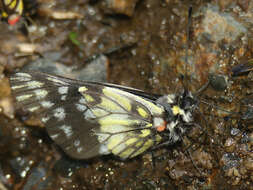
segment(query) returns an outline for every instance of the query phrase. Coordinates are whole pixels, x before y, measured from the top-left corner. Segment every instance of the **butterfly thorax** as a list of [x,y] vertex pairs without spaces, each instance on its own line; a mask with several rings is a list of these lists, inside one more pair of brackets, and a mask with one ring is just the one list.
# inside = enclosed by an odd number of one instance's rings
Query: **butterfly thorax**
[[164,112],[163,117],[155,117],[153,121],[153,125],[158,133],[162,136],[166,137],[165,140],[172,144],[180,140],[180,138],[187,130],[187,126],[193,121],[193,117],[192,114],[197,104],[197,103],[190,91],[184,91],[184,92],[178,95],[172,94],[165,95],[160,97],[156,102],[156,103],[164,108]]

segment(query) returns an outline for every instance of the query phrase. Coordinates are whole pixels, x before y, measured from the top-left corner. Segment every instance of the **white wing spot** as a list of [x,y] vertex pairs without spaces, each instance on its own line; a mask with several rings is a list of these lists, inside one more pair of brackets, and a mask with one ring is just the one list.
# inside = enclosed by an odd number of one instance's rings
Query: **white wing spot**
[[26,82],[31,80],[31,75],[30,75],[26,73],[17,73],[13,76],[9,78],[12,80],[21,81],[22,82]]
[[85,113],[84,111],[84,118],[87,120],[91,119],[95,119],[96,117],[91,110],[88,109]]
[[68,150],[72,147],[70,146],[65,147],[66,150]]
[[38,89],[33,91],[35,94],[37,98],[38,99],[42,99],[46,97],[48,93],[48,91],[42,89]]
[[19,76],[15,77],[14,76],[9,79],[14,80],[16,80],[20,82],[26,82],[32,80],[30,78],[22,77],[17,77]]
[[86,104],[87,103],[84,97],[81,97],[79,101],[79,103],[84,104]]
[[28,99],[34,95],[32,94],[24,94],[26,95],[16,96],[16,100],[20,102],[25,100]]
[[31,75],[27,73],[24,73],[21,72],[14,74],[19,77],[22,77],[31,78]]
[[27,82],[27,87],[30,89],[36,88],[40,88],[45,84],[38,81],[29,81],[31,82]]
[[78,91],[80,92],[84,92],[88,90],[86,87],[82,86],[83,87],[79,87]]
[[39,103],[43,106],[41,107],[48,108],[49,108],[53,106],[55,104],[49,101],[42,101]]
[[74,146],[77,147],[80,145],[80,140],[75,140],[74,142]]
[[56,117],[59,121],[60,119],[60,121],[65,119],[66,115],[65,110],[61,107],[57,108],[54,110],[54,117]]
[[49,117],[42,117],[41,120],[44,124],[45,123],[51,118]]
[[22,88],[32,89],[37,88],[41,88],[44,84],[40,82],[36,81],[31,81],[24,84],[10,87],[14,90]]
[[83,151],[83,148],[82,147],[78,147],[77,150],[78,154],[79,153]]
[[58,134],[54,134],[54,135],[49,136],[54,140],[60,135]]
[[61,84],[62,85],[66,85],[67,83],[59,79],[51,77],[47,77],[47,80],[51,81],[55,83]]
[[67,96],[66,95],[62,95],[61,98],[62,101],[65,101]]
[[99,153],[103,155],[110,154],[111,152],[107,147],[107,145],[103,144],[101,144],[99,148]]
[[58,88],[58,93],[61,94],[67,94],[68,92],[69,87],[65,86],[62,86]]
[[82,112],[86,110],[87,108],[85,105],[81,104],[77,104],[79,103],[75,104],[77,109],[78,110]]
[[62,130],[63,130],[63,131],[67,138],[71,137],[73,134],[72,128],[71,127],[66,125],[63,125],[58,128]]
[[111,136],[109,134],[101,133],[96,133],[95,131],[96,136],[97,134],[98,140],[101,144],[102,143],[107,140],[109,140],[107,139]]
[[39,106],[36,106],[28,108],[29,111],[32,112],[33,112],[39,109],[41,107]]
[[27,87],[27,84],[22,84],[24,85],[15,86],[11,86],[11,89],[14,90]]

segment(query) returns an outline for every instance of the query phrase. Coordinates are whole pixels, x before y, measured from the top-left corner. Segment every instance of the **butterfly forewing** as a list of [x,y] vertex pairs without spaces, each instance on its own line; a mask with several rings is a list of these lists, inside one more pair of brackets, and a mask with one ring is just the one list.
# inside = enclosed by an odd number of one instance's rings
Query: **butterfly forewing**
[[38,72],[25,72],[23,73],[17,73],[10,78],[11,86],[18,107],[26,111],[38,114],[45,125],[49,135],[69,156],[80,159],[90,158],[102,154],[107,154],[112,153],[124,159],[136,156],[140,154],[155,144],[161,141],[161,136],[152,133],[152,116],[162,114],[163,109],[157,106],[153,103],[141,97],[117,88],[108,84],[96,83],[74,80]]

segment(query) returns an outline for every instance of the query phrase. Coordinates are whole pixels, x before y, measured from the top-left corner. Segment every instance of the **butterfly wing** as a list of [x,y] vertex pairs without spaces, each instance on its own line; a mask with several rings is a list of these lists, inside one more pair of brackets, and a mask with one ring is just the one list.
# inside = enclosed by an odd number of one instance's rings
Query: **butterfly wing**
[[1,0],[2,8],[3,9],[2,13],[2,17],[4,18],[8,18],[8,23],[12,25],[14,25],[20,18],[23,13],[24,7],[23,0]]
[[41,120],[45,125],[49,135],[70,157],[81,159],[87,159],[99,155],[112,153],[124,159],[133,157],[140,154],[155,144],[160,142],[161,138],[158,134],[154,134],[152,127],[153,123],[152,118],[163,113],[163,109],[147,99],[129,92],[123,90],[113,85],[108,84],[80,81],[38,72],[24,72],[22,73],[17,73],[10,77],[10,81],[13,94],[15,96],[17,108],[36,114],[41,117]]

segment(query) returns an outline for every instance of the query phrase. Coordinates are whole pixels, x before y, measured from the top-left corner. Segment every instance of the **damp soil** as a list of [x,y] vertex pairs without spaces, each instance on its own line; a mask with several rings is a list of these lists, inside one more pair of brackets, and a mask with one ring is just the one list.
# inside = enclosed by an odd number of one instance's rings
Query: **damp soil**
[[[99,1],[37,0],[35,6],[30,6],[31,1],[25,1],[28,8],[22,20],[14,26],[10,26],[4,20],[0,22],[0,181],[0,189],[30,190],[53,189],[172,189],[253,189],[253,110],[253,65],[253,2],[245,0],[241,1],[207,1],[167,0]],[[188,88],[194,93],[209,80],[211,84],[199,97],[199,108],[196,112],[193,126],[187,135],[182,138],[182,143],[149,151],[133,159],[123,161],[112,155],[103,156],[88,160],[76,160],[69,157],[49,138],[44,127],[40,125],[39,118],[20,117],[14,105],[9,84],[9,77],[12,73],[25,69],[36,70],[84,80],[107,82],[133,87],[155,94],[179,93]],[[192,5],[192,24],[187,27],[188,11]],[[190,30],[189,40],[187,36],[187,28]]]

